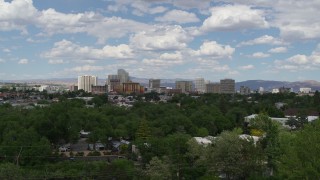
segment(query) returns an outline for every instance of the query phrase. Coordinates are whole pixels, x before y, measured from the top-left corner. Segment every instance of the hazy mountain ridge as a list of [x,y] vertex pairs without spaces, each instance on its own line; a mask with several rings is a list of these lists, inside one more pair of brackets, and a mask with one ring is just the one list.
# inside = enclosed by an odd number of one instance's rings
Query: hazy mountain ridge
[[288,88],[294,88],[292,89],[296,92],[298,92],[300,88],[305,88],[303,87],[310,88],[313,90],[320,90],[320,82],[314,80],[300,81],[293,82],[281,81],[263,80],[247,80],[249,81],[237,82],[236,85],[236,89],[239,89],[241,85],[242,86],[246,86],[249,87],[253,90],[259,89],[259,87],[263,87],[265,90],[269,90],[269,91],[275,88],[285,87]]

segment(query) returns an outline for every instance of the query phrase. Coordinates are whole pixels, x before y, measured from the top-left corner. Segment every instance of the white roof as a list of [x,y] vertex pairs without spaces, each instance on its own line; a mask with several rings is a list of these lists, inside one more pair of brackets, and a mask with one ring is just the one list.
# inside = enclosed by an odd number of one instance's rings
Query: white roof
[[197,142],[198,144],[209,145],[207,144],[212,144],[212,141],[210,139],[212,138],[209,136],[207,137],[194,137],[194,138]]
[[307,119],[308,117],[308,122],[313,121],[319,118],[319,116],[308,116]]
[[248,140],[248,141],[252,138],[254,142],[255,145],[256,143],[256,142],[261,138],[257,136],[253,136],[245,134],[241,134],[240,136],[239,134],[239,138],[246,140]]

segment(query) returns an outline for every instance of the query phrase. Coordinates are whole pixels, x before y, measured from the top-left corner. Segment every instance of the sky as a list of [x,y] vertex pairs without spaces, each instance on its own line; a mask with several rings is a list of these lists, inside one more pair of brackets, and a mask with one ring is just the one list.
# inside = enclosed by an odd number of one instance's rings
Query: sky
[[237,81],[252,80],[276,80],[287,81],[320,80],[320,0],[314,0],[10,0],[0,0],[0,80],[15,80],[61,78],[75,78],[80,75],[94,75],[101,79],[106,79],[108,74],[116,74],[119,68],[125,69],[132,77],[171,79],[178,78],[193,79],[201,77],[211,81],[217,81],[224,78],[232,78]]

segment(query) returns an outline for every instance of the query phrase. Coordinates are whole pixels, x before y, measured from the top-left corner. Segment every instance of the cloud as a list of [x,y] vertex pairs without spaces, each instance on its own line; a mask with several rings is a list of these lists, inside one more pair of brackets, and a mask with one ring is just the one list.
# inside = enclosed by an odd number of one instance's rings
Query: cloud
[[277,48],[273,48],[268,51],[268,52],[273,53],[283,53],[287,52],[287,48],[285,47],[275,47]]
[[152,12],[152,10],[154,5],[162,4],[165,6],[170,6],[176,7],[180,9],[197,9],[202,11],[207,10],[210,6],[211,0],[200,0],[202,1],[196,0],[187,0],[189,1],[181,0],[134,0],[136,1],[128,0],[113,0],[115,1],[110,1],[114,3],[113,4],[108,6],[108,10],[111,10],[116,12],[119,11],[127,12],[129,8],[133,8],[133,11],[137,13],[137,11],[141,15]]
[[6,61],[5,60],[0,58],[0,63],[5,63]]
[[129,33],[137,32],[142,30],[148,28],[148,25],[131,20],[125,19],[118,17],[104,17],[100,15],[93,12],[89,12],[74,14],[66,14],[57,12],[53,9],[49,9],[42,12],[42,16],[38,18],[40,19],[37,25],[50,35],[60,33],[87,33],[87,34],[98,38],[98,43],[103,43],[109,38],[119,38],[123,37]]
[[[28,25],[34,25],[42,30],[42,35],[67,34],[84,33],[97,38],[99,43],[104,43],[109,38],[120,38],[126,36],[127,34],[137,32],[147,28],[149,25],[131,20],[118,17],[105,17],[100,14],[94,12],[76,13],[66,13],[58,12],[54,9],[51,8],[40,11],[33,6],[32,0],[14,0],[10,2],[0,1],[0,7],[2,7],[0,13],[0,30],[19,30],[26,35]],[[158,7],[153,11],[160,11]]]
[[51,59],[47,62],[50,64],[64,64],[65,63],[64,60],[60,59]]
[[252,40],[241,42],[241,43],[237,45],[240,46],[244,46],[259,45],[263,44],[276,45],[284,45],[288,43],[286,43],[281,39],[279,39],[269,35],[263,35],[263,36],[256,38]]
[[128,45],[122,44],[121,44],[117,46],[111,46],[107,45],[100,49],[95,48],[87,46],[83,46],[83,47],[77,44],[72,43],[71,41],[65,40],[61,40],[63,41],[56,42],[51,50],[42,54],[42,57],[49,59],[53,62],[52,60],[57,60],[58,62],[62,59],[78,61],[85,60],[95,60],[118,59],[128,59],[134,56],[133,51]]
[[10,49],[6,48],[2,50],[4,51],[2,52],[9,53],[12,51]]
[[304,1],[300,0],[294,1],[278,1],[272,6],[275,12],[274,14],[274,18],[272,22],[274,26],[278,27],[280,31],[280,35],[285,39],[291,40],[308,39],[320,38],[320,23],[319,19],[320,13],[319,9],[320,7],[320,1],[316,0],[312,0]]
[[251,65],[240,66],[239,69],[242,70],[247,70],[254,69],[254,66],[250,64]]
[[287,61],[292,63],[295,64],[304,65],[302,64],[307,64],[308,62],[309,61],[307,56],[305,55],[297,54],[299,55],[295,55],[287,59]]
[[228,45],[223,45],[219,44],[215,41],[208,41],[206,42],[205,42],[201,45],[199,50],[192,52],[193,55],[200,56],[209,56],[212,58],[217,59],[221,59],[225,58],[227,59],[231,59],[235,49]]
[[248,57],[257,58],[266,58],[270,56],[270,54],[262,53],[264,52],[258,52],[254,53]]
[[105,68],[101,66],[93,66],[89,65],[86,65],[82,66],[78,66],[70,69],[66,69],[65,71],[70,72],[80,72],[78,73],[84,72],[88,72],[99,71],[103,71]]
[[28,64],[29,62],[29,60],[27,59],[20,59],[18,62],[18,64]]
[[188,36],[188,33],[180,26],[177,25],[173,26],[154,26],[153,28],[137,33],[130,38],[130,46],[136,49],[143,50],[151,51],[162,50],[175,50],[182,49],[186,47],[187,47],[187,43],[192,40],[192,37]]
[[257,9],[253,9],[252,7],[243,5],[227,5],[225,6],[215,7],[211,9],[211,16],[204,21],[202,26],[200,29],[205,32],[216,31],[235,31],[247,29],[255,29],[268,28],[269,25],[264,16],[264,11]]
[[143,63],[150,66],[167,66],[179,65],[184,63],[182,55],[180,52],[175,52],[177,53],[165,53],[161,54],[159,58],[157,59],[143,59],[142,63]]
[[187,0],[189,1],[183,0],[173,0],[173,5],[180,8],[185,9],[191,9],[196,8],[201,10],[206,9],[211,6],[210,5],[211,0],[200,0],[202,1],[196,0]]
[[233,3],[258,7],[261,9],[268,9],[269,17],[270,21],[269,22],[270,26],[280,29],[280,36],[286,40],[294,41],[299,40],[306,40],[311,39],[320,38],[320,23],[319,19],[320,13],[319,9],[320,7],[320,0],[310,0],[306,1],[300,0],[290,0],[286,1],[280,0],[227,0],[221,0],[228,3]]
[[[115,1],[109,1],[114,4],[112,4],[108,5],[107,10],[113,12],[120,12],[118,11],[125,13],[130,12],[135,15],[138,16],[143,16],[146,14],[156,14],[165,12],[168,8],[164,6],[154,6],[152,5],[158,4],[160,4],[155,1],[149,2],[151,1],[137,0],[133,1],[131,0],[117,0]],[[130,8],[132,8],[133,9],[129,11]]]
[[312,55],[297,54],[288,58],[284,60],[276,60],[274,63],[276,69],[282,69],[294,71],[303,70],[316,70],[320,69],[320,45],[319,43],[315,50],[310,54]]
[[168,12],[167,13],[160,17],[155,18],[155,21],[166,22],[175,22],[180,24],[191,23],[198,22],[200,21],[197,16],[196,14],[187,12],[186,11],[178,10],[172,10]]
[[1,9],[0,14],[0,30],[8,31],[13,30],[18,30],[22,31],[22,33],[26,34],[27,32],[26,26],[31,22],[33,21],[35,17],[37,17],[38,13],[37,9],[33,6],[33,4],[32,0],[14,0],[10,2],[7,2],[3,0],[0,0],[0,5]]

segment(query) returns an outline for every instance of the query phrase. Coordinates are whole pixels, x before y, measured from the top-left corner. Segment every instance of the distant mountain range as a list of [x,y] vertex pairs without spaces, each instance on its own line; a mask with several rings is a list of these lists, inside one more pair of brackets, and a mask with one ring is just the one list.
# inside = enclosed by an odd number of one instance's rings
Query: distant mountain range
[[310,88],[314,91],[316,90],[320,90],[320,82],[312,80],[304,81],[289,82],[285,81],[277,81],[259,80],[247,80],[249,81],[237,82],[236,85],[236,89],[239,89],[241,85],[242,86],[245,86],[250,87],[251,90],[255,90],[260,88],[258,87],[262,87],[266,90],[271,90],[275,88],[285,87],[288,88],[292,88],[294,92],[298,92],[300,88],[305,88],[303,87]]
[[[285,81],[260,80],[246,80],[248,81],[236,82],[236,89],[239,90],[240,86],[246,86],[253,90],[259,89],[259,87],[263,87],[265,90],[269,91],[273,89],[274,88],[278,88],[283,87],[292,88],[295,92],[299,91],[299,88],[305,87],[312,88],[312,90],[320,90],[320,82],[312,80],[291,82]],[[75,78],[58,78],[54,79],[43,79],[21,80],[0,80],[0,82],[17,83],[39,84],[54,84],[73,85],[77,84],[77,79]],[[187,79],[161,79],[161,86],[172,87],[176,86],[175,85],[175,81],[180,80],[189,80]],[[145,86],[147,86],[148,85],[149,79],[146,78],[142,78],[130,77],[133,82],[138,82]],[[103,85],[101,84],[105,84],[106,79],[98,79],[98,84]]]

